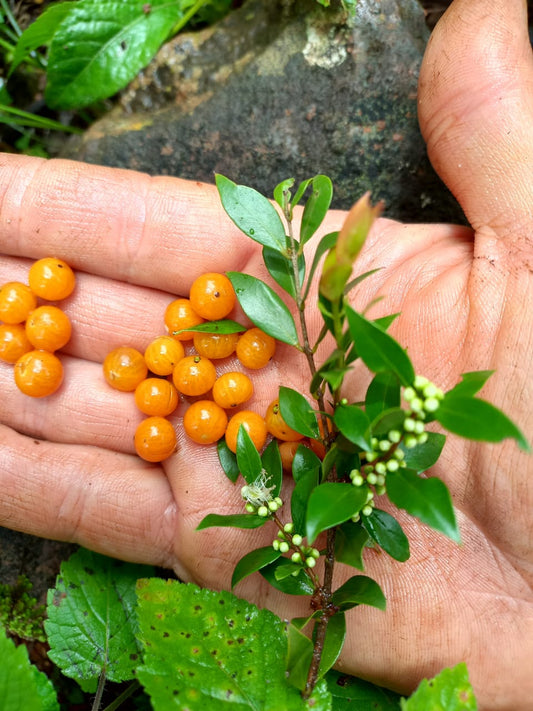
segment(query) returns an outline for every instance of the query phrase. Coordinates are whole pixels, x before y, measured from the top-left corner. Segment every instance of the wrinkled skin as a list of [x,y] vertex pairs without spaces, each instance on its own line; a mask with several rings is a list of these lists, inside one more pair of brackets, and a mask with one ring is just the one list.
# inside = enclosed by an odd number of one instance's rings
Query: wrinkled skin
[[[0,156],[0,280],[24,279],[31,259],[57,253],[79,271],[77,290],[64,304],[75,329],[65,357],[66,380],[60,391],[48,399],[32,400],[15,391],[10,365],[0,364],[0,522],[6,527],[77,543],[115,557],[167,566],[184,579],[215,588],[227,588],[235,561],[254,546],[268,544],[273,534],[219,529],[196,532],[195,527],[208,511],[227,513],[242,510],[238,492],[221,474],[214,449],[192,445],[179,433],[179,451],[161,466],[144,463],[133,454],[133,430],[139,419],[130,396],[110,390],[103,381],[100,364],[110,347],[125,343],[143,348],[163,328],[162,313],[174,294],[186,295],[192,279],[205,270],[242,270],[265,278],[258,246],[242,237],[225,216],[212,186],[72,163],[15,156]],[[419,100],[420,122],[432,162],[460,202],[473,229],[443,225],[406,225],[380,218],[360,258],[357,271],[386,267],[360,286],[354,301],[360,308],[379,295],[384,296],[371,315],[402,311],[391,332],[408,348],[417,370],[447,389],[467,370],[497,369],[481,394],[509,414],[532,440],[533,168],[533,73],[524,0],[455,0],[433,34],[421,70]],[[441,461],[433,472],[449,484],[457,510],[463,541],[461,547],[400,515],[413,549],[410,561],[399,564],[373,551],[367,552],[367,573],[379,580],[390,602],[386,612],[364,607],[348,613],[349,634],[339,668],[407,692],[424,676],[465,659],[483,711],[531,709],[533,637],[533,468],[531,458],[508,441],[501,445],[479,445],[450,436]],[[280,383],[305,390],[305,367],[286,347],[280,347],[272,364],[257,373],[254,409],[264,410]],[[255,575],[238,585],[237,593],[286,617],[305,613],[305,601],[281,596]],[[364,377],[352,376],[345,395],[356,400],[363,393]],[[331,211],[322,232],[339,228],[344,214]],[[338,582],[353,573],[339,567]]]

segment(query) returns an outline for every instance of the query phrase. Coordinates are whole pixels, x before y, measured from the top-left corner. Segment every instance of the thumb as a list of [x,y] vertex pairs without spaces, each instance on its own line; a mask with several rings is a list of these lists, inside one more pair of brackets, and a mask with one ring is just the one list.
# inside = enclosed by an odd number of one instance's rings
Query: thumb
[[477,230],[487,227],[502,237],[516,231],[517,226],[526,232],[533,200],[533,65],[530,41],[528,36],[526,0],[455,0],[437,25],[430,39],[421,69],[419,84],[419,120],[427,145],[429,157],[438,173],[459,201],[471,225]]

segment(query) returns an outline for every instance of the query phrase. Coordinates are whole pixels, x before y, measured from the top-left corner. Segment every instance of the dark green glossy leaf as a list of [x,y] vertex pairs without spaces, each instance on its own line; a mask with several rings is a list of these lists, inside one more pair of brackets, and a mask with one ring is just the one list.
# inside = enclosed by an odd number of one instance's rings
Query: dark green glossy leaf
[[495,371],[493,370],[487,370],[483,371],[478,371],[468,372],[461,375],[462,380],[451,389],[447,394],[448,397],[455,396],[473,397],[482,388],[489,378]]
[[300,236],[301,244],[304,245],[315,233],[324,219],[329,209],[333,194],[333,187],[330,178],[324,175],[317,175],[311,180],[312,188],[312,192],[305,205],[302,217],[300,232]]
[[173,332],[173,336],[184,332],[203,333],[228,334],[243,332],[247,330],[246,326],[244,326],[230,319],[226,319],[222,320],[205,322],[189,328]]
[[375,508],[369,516],[362,516],[362,524],[376,543],[394,559],[402,562],[407,561],[410,555],[409,542],[398,521],[388,513],[382,510]]
[[251,485],[260,477],[262,469],[261,457],[244,425],[240,425],[237,437],[237,443],[236,454],[238,467],[247,484]]
[[367,492],[365,487],[355,487],[348,483],[326,482],[314,488],[309,497],[306,518],[306,534],[310,545],[321,532],[340,524],[346,521],[359,512],[366,502],[366,496]]
[[412,448],[402,448],[404,452],[404,460],[407,467],[419,473],[425,471],[434,465],[439,458],[446,440],[446,436],[440,433],[427,432],[428,437],[427,441]]
[[352,577],[333,593],[331,602],[342,610],[348,610],[360,604],[364,604],[372,606],[382,610],[386,609],[386,599],[380,587],[376,581],[366,576],[361,575],[357,575]]
[[468,439],[490,442],[499,442],[507,438],[515,439],[521,449],[527,452],[531,451],[530,446],[522,432],[502,411],[482,399],[447,393],[435,413],[435,417],[443,427],[452,432]]
[[237,463],[236,455],[229,449],[224,438],[222,438],[217,444],[217,451],[220,463],[226,476],[234,483],[237,479],[240,473],[239,467]]
[[373,322],[366,319],[359,313],[347,306],[346,313],[350,330],[358,355],[372,372],[392,371],[396,374],[404,386],[411,386],[415,376],[412,364],[406,352],[392,337]]
[[274,338],[290,345],[298,345],[298,336],[293,317],[285,304],[275,292],[266,284],[253,276],[237,272],[228,272],[227,275],[234,288],[239,302],[243,310],[255,325]]
[[401,711],[477,711],[478,707],[472,687],[469,681],[467,669],[463,662],[453,668],[445,669],[430,681],[424,679],[410,698],[401,700]]
[[291,497],[291,516],[295,532],[305,536],[307,508],[309,497],[314,488],[318,485],[319,477],[319,468],[317,467],[304,472],[299,478],[293,490]]
[[346,622],[344,613],[338,613],[330,618],[328,623],[322,655],[319,668],[319,678],[323,677],[333,666],[337,660],[343,647],[346,635]]
[[272,497],[279,496],[282,484],[283,476],[282,462],[277,440],[272,440],[266,447],[261,456],[262,469],[267,473],[267,478],[265,484],[266,487],[274,487],[271,493]]
[[362,556],[365,547],[369,539],[368,533],[362,526],[360,522],[355,523],[348,521],[337,528],[335,544],[335,556],[337,561],[354,567],[361,571],[364,570],[364,564]]
[[317,421],[316,412],[303,395],[297,391],[282,385],[279,390],[279,401],[280,411],[283,418],[287,425],[304,436],[316,439],[320,438],[320,433]]
[[284,579],[297,573],[300,574],[302,573],[302,568],[300,564],[293,563],[293,562],[285,558],[284,559],[284,564],[277,567],[275,571],[275,578],[279,581]]
[[333,699],[333,711],[399,711],[400,696],[394,692],[358,678],[343,674],[332,669],[325,677]]
[[399,407],[401,403],[400,384],[397,375],[391,371],[384,371],[375,375],[368,388],[365,398],[365,410],[370,420],[373,420],[386,410]]
[[303,691],[307,682],[308,671],[312,660],[313,646],[312,642],[301,630],[299,626],[295,624],[296,620],[292,620],[287,629],[288,639],[287,672],[289,683],[301,691]]
[[437,478],[423,478],[411,469],[403,468],[395,472],[387,473],[387,493],[390,500],[397,506],[403,509],[432,528],[444,534],[456,542],[460,543],[460,536],[450,495],[445,483]]
[[341,405],[336,408],[334,415],[334,420],[335,424],[341,433],[351,442],[355,444],[365,451],[371,451],[372,447],[370,441],[371,432],[370,431],[370,422],[365,412],[360,408],[355,405]]
[[300,445],[297,449],[292,464],[292,474],[296,483],[301,479],[303,475],[312,470],[319,471],[321,467],[322,463],[318,456],[310,449],[304,445]]
[[263,245],[284,253],[286,252],[286,238],[284,226],[277,211],[268,199],[252,188],[237,184],[222,175],[216,174],[215,179],[223,207],[230,218],[247,236]]
[[[263,260],[268,271],[276,283],[294,299],[296,298],[296,290],[294,277],[292,269],[292,263],[290,259],[279,252],[267,247],[263,247]],[[305,259],[303,254],[298,257],[299,279],[299,283],[300,289],[305,277]]]
[[339,232],[333,232],[325,235],[321,238],[315,250],[312,264],[309,273],[305,291],[304,294],[304,298],[307,298],[314,275],[322,257],[323,257],[325,253],[332,249],[335,245],[338,237]]
[[403,424],[406,416],[404,410],[400,407],[396,407],[382,412],[371,424],[371,430],[373,435],[377,436],[386,435],[391,430],[403,430]]
[[238,514],[222,515],[211,513],[204,517],[198,526],[196,530],[201,530],[213,527],[232,527],[246,529],[252,529],[257,528],[265,524],[269,519],[266,517],[260,517],[255,514]]
[[[322,479],[326,478],[333,467],[336,469],[337,478],[348,476],[351,470],[360,468],[360,459],[357,452],[349,451],[345,448],[343,438],[339,435],[327,453],[322,463]],[[356,447],[352,444],[348,442],[346,443],[353,449]]]
[[260,569],[278,559],[281,555],[280,551],[275,551],[271,545],[263,548],[256,549],[243,556],[236,565],[232,577],[231,586],[232,590],[236,584],[249,575],[259,571]]
[[307,575],[301,574],[297,577],[289,576],[279,580],[276,577],[276,569],[280,566],[286,565],[286,559],[281,558],[262,568],[259,572],[273,587],[287,594],[296,595],[313,595],[313,587]]

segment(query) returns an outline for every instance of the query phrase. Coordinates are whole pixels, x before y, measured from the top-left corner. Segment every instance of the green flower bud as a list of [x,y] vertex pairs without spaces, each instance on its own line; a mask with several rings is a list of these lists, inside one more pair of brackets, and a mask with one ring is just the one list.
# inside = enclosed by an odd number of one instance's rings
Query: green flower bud
[[371,515],[372,511],[373,511],[373,507],[369,505],[365,505],[361,511],[361,513],[362,515],[367,516]]
[[272,548],[273,546],[274,550],[278,551],[280,547],[280,543],[279,539],[274,539],[272,543]]
[[386,479],[385,475],[381,474],[378,474],[376,478],[376,486],[379,487],[383,487],[385,483]]
[[317,559],[320,557],[320,553],[319,550],[313,547],[309,549],[310,554],[313,558]]
[[367,452],[366,455],[366,459],[368,463],[372,462],[376,459],[378,458],[378,454],[375,452]]
[[351,521],[355,523],[359,522],[360,520],[360,515],[358,512],[357,514],[351,517]]
[[282,508],[283,503],[282,499],[278,496],[274,498],[274,500],[277,504],[279,509],[281,506]]
[[432,383],[428,382],[422,389],[422,394],[424,398],[433,398],[437,397],[438,392],[438,388]]
[[390,459],[386,464],[386,468],[388,472],[393,472],[398,470],[399,466],[399,462],[395,459]]
[[313,557],[307,557],[305,561],[307,567],[310,568],[314,568],[316,564],[316,559]]
[[359,474],[353,478],[352,479],[352,484],[355,486],[361,486],[364,482],[364,481],[363,477]]
[[403,396],[406,402],[410,402],[414,398],[416,397],[416,393],[413,387],[406,387],[403,392]]
[[[404,445],[407,449],[411,449],[415,447],[418,443],[418,439],[416,436],[412,435],[407,435],[409,436],[406,436],[404,441]],[[390,460],[393,461],[395,460]]]
[[279,539],[284,540],[286,539],[286,535],[285,535],[284,531],[278,531],[277,536]]
[[420,434],[425,431],[425,426],[423,422],[419,421],[418,420],[415,424],[414,433],[416,434]]
[[396,430],[393,430],[389,431],[388,436],[387,436],[389,441],[396,444],[400,442],[402,436],[400,431]]
[[366,503],[367,503],[371,502],[374,497],[374,494],[370,489],[367,493],[366,498]]
[[245,506],[245,510],[250,513],[254,513],[256,512],[256,508],[250,503],[247,503]]
[[285,524],[283,528],[284,532],[288,533],[292,533],[294,529],[294,524],[291,522],[289,522]]
[[410,402],[410,407],[413,412],[418,413],[422,412],[423,410],[423,402],[421,398],[415,397]]
[[386,470],[387,471],[385,462],[377,462],[375,465],[375,472],[379,475],[381,475],[386,474]]
[[424,444],[428,439],[428,434],[427,432],[423,432],[417,437],[418,444]]
[[387,439],[385,439],[380,441],[378,446],[380,451],[385,452],[389,451],[391,447],[391,442]]
[[303,539],[301,535],[299,534],[294,534],[292,539],[292,543],[296,546],[300,546],[302,543]]
[[370,473],[367,477],[367,483],[371,485],[375,485],[377,482],[377,475],[374,473]]
[[398,448],[398,449],[395,450],[393,455],[396,459],[400,461],[404,459],[405,458],[405,454],[403,450]]
[[413,384],[416,389],[420,389],[429,384],[430,381],[424,376],[420,375],[415,375],[415,379]]
[[416,422],[417,421],[410,417],[406,417],[403,424],[404,430],[407,432],[413,432]]
[[269,511],[267,507],[265,506],[260,506],[257,510],[257,515],[261,517],[267,517],[269,513]]
[[424,410],[431,413],[434,412],[438,409],[440,404],[438,399],[435,397],[429,397],[424,400]]
[[386,492],[386,487],[383,485],[379,485],[378,487],[377,485],[375,490],[377,495],[381,496],[385,494]]
[[270,511],[275,512],[277,511],[279,507],[276,501],[274,500],[272,500],[268,502],[268,507]]
[[290,548],[289,544],[285,541],[282,541],[279,546],[279,549],[281,553],[286,553],[288,552]]
[[291,558],[292,562],[296,563],[300,563],[302,560],[301,554],[298,552],[294,552],[291,556]]

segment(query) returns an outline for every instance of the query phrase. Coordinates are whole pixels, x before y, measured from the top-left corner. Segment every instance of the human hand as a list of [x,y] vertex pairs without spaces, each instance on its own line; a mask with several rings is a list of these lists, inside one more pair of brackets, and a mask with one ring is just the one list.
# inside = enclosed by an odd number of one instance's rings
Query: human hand
[[[214,588],[228,587],[235,561],[253,547],[270,543],[270,534],[222,529],[194,530],[207,512],[232,513],[243,510],[239,492],[222,474],[214,448],[194,445],[178,429],[179,451],[161,465],[150,465],[134,456],[133,433],[139,419],[131,395],[110,390],[102,379],[101,362],[111,348],[122,343],[142,348],[162,330],[164,306],[177,295],[186,295],[193,278],[205,271],[239,270],[265,278],[258,246],[241,236],[222,211],[214,187],[73,163],[0,155],[0,282],[25,278],[30,260],[56,253],[78,270],[77,289],[64,305],[74,325],[73,337],[64,354],[65,382],[56,395],[37,401],[16,391],[10,367],[1,363],[0,464],[0,524],[37,535],[75,542],[115,557],[172,568],[183,579]],[[527,436],[531,434],[532,258],[531,232],[533,73],[523,0],[456,0],[430,40],[420,80],[420,121],[433,162],[461,203],[474,230],[444,225],[404,225],[384,219],[377,223],[358,262],[357,271],[385,267],[358,287],[355,306],[363,307],[378,295],[385,297],[371,314],[402,312],[390,331],[410,351],[416,370],[446,389],[458,381],[462,372],[478,369],[497,369],[482,393],[515,420]],[[342,669],[404,691],[445,666],[466,660],[482,711],[526,710],[533,695],[530,662],[533,645],[533,492],[528,480],[532,462],[510,442],[495,446],[463,442],[451,436],[434,474],[445,480],[452,492],[463,540],[460,547],[405,516],[399,516],[411,543],[411,560],[401,564],[368,550],[367,572],[380,583],[389,601],[386,613],[362,606],[348,616],[348,636],[341,660]],[[254,377],[256,392],[253,408],[263,412],[281,384],[304,390],[304,369],[298,357],[281,345],[273,362]],[[253,575],[238,586],[235,592],[286,617],[304,614],[307,602],[284,596]],[[344,214],[331,211],[323,231],[338,229]],[[350,398],[355,400],[362,387],[354,376],[349,383]]]

